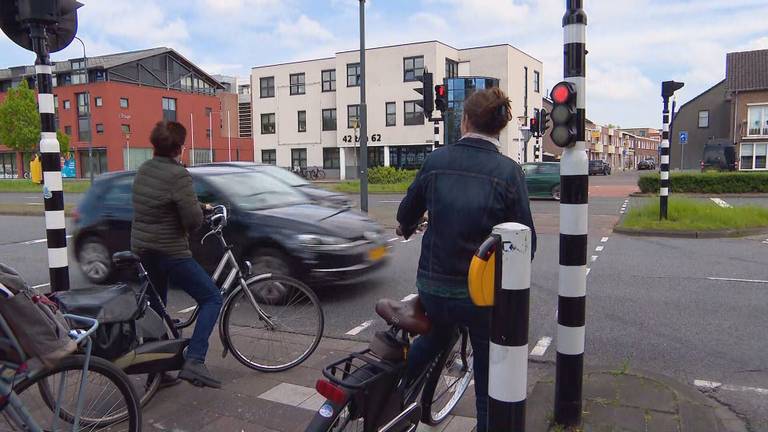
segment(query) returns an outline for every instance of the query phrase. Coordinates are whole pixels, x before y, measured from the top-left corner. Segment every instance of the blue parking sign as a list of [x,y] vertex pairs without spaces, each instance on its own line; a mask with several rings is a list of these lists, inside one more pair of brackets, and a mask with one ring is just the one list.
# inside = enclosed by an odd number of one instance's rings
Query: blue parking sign
[[681,145],[682,144],[686,144],[688,140],[688,132],[686,131],[681,131],[679,135]]

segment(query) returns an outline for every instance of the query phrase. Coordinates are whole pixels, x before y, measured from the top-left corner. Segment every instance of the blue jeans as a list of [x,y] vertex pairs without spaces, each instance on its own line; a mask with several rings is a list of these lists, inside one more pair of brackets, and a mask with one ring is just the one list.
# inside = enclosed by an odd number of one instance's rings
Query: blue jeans
[[[196,301],[199,306],[199,313],[193,334],[190,340],[186,355],[187,359],[204,361],[209,347],[208,340],[214,329],[223,301],[220,291],[206,271],[191,257],[185,257],[177,258],[155,253],[150,253],[141,255],[141,261],[148,274],[153,286],[160,296],[164,304],[167,304],[167,293],[169,284],[182,289]],[[160,313],[160,307],[152,300],[152,307]]]
[[477,416],[477,432],[487,432],[489,355],[489,345],[491,318],[491,308],[480,308],[474,305],[469,298],[453,298],[436,296],[425,292],[419,291],[420,299],[432,324],[432,329],[430,333],[416,338],[408,355],[408,373],[410,377],[418,376],[435,357],[446,347],[457,325],[464,326],[468,328],[474,355],[473,361]]

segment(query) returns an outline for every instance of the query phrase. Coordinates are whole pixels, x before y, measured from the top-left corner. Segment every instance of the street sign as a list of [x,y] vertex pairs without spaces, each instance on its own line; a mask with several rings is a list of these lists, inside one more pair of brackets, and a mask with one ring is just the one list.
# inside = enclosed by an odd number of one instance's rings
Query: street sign
[[681,145],[683,145],[687,144],[688,138],[688,132],[686,131],[681,131],[679,135],[679,137]]

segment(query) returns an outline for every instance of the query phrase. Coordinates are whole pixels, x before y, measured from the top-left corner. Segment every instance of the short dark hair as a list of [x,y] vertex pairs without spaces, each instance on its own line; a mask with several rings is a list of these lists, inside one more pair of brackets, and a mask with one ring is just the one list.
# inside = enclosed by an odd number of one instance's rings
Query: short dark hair
[[488,89],[474,92],[464,103],[464,113],[467,117],[473,128],[478,132],[493,136],[497,136],[507,125],[512,119],[510,100],[501,89],[495,87]]
[[181,149],[184,144],[186,137],[186,128],[181,124],[174,121],[160,121],[154,127],[150,135],[150,141],[154,148],[154,153],[156,156],[171,157],[175,157],[181,154]]

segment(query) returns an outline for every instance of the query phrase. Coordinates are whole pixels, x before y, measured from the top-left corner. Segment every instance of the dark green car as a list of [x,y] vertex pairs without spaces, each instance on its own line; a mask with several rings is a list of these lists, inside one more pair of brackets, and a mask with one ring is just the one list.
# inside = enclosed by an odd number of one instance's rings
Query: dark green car
[[529,197],[534,198],[551,198],[556,200],[560,199],[560,162],[540,162],[536,163],[528,163],[521,165],[525,174]]

